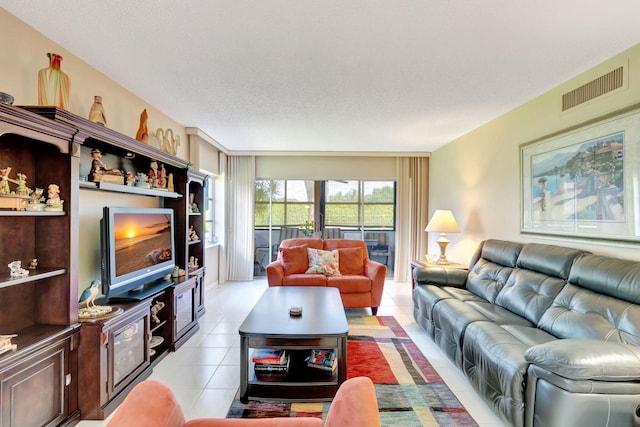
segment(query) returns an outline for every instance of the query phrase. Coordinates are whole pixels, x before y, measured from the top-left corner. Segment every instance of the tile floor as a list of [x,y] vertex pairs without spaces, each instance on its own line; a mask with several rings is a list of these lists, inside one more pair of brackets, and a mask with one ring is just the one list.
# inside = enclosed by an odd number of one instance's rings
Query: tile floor
[[[168,354],[154,369],[151,378],[169,385],[176,395],[188,419],[203,417],[217,417],[224,418],[239,386],[239,339],[237,329],[267,286],[265,277],[247,282],[229,282],[223,285],[211,285],[206,290],[206,313],[200,320],[200,330],[176,352]],[[502,423],[475,393],[464,376],[460,372],[438,348],[424,331],[413,320],[413,308],[410,283],[398,283],[387,279],[381,305],[377,315],[391,315],[395,316],[481,427],[504,427]],[[78,427],[96,427],[106,425],[106,421],[81,421]]]

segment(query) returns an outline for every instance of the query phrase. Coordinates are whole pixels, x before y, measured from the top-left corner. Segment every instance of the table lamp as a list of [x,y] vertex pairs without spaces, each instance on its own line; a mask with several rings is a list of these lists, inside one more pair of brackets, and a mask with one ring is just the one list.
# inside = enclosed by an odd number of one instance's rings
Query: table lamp
[[441,232],[440,236],[436,241],[440,247],[441,253],[437,261],[437,264],[447,264],[449,263],[446,257],[446,247],[450,242],[446,236],[447,232],[452,233],[456,233],[460,231],[452,212],[449,210],[436,210],[430,220],[425,230],[428,232]]

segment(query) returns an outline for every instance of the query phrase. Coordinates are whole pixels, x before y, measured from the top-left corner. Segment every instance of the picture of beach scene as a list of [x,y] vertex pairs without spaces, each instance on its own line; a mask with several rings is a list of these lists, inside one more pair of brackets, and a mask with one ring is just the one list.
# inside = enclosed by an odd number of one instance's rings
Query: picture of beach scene
[[171,228],[171,219],[168,215],[160,214],[119,214],[114,214],[114,229],[116,268],[116,276],[121,276],[171,259],[171,245],[172,241]]
[[533,219],[539,221],[568,221],[625,222],[624,177],[624,131],[611,134],[531,156],[530,160],[531,198]]

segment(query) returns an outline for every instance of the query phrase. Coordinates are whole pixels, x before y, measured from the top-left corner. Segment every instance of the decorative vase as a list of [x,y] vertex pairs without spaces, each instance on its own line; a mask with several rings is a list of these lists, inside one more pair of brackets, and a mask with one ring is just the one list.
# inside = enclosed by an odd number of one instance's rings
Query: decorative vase
[[93,105],[92,105],[90,110],[88,119],[93,122],[99,124],[103,126],[107,126],[107,121],[106,117],[102,103],[102,96],[95,96]]
[[49,67],[41,69],[38,74],[38,104],[41,106],[56,106],[64,109],[68,109],[70,96],[70,81],[68,76],[60,70],[60,65],[63,58],[59,55],[54,53],[46,53],[50,60]]

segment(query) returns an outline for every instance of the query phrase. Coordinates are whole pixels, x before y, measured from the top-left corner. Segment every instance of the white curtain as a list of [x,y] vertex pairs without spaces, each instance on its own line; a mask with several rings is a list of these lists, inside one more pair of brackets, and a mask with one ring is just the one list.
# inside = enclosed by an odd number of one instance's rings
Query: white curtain
[[225,226],[225,237],[226,271],[228,280],[251,280],[253,276],[254,250],[254,235],[253,231],[254,217],[255,162],[255,156],[229,156],[227,162],[227,179],[226,184],[227,206]]
[[397,169],[398,173],[397,182],[397,203],[396,207],[397,219],[396,246],[394,280],[398,282],[410,282],[410,264],[412,260],[423,258],[428,245],[427,235],[425,231],[428,219],[428,157],[403,157],[398,159]]

